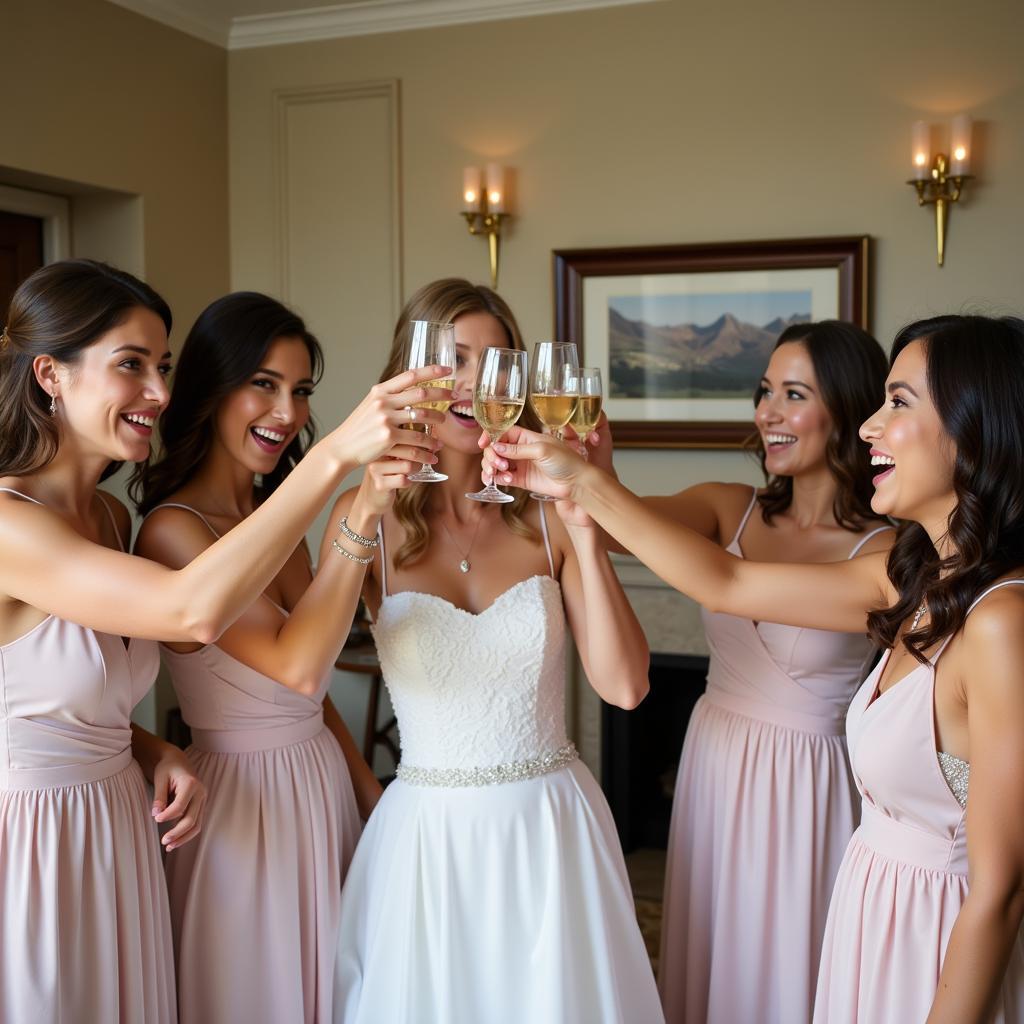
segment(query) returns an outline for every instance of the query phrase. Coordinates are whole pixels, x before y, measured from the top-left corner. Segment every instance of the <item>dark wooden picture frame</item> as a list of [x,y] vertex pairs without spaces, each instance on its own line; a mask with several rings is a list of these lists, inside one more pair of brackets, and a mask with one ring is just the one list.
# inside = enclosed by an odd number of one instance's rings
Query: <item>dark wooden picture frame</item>
[[[553,253],[555,293],[555,338],[561,341],[575,341],[579,347],[581,363],[586,362],[587,326],[584,322],[584,290],[586,279],[604,277],[638,277],[730,272],[834,269],[838,294],[837,317],[869,330],[868,285],[869,238],[865,236],[840,237],[646,247],[558,250]],[[612,419],[615,447],[678,448],[740,448],[753,431],[751,420]],[[605,366],[606,390],[611,386]]]

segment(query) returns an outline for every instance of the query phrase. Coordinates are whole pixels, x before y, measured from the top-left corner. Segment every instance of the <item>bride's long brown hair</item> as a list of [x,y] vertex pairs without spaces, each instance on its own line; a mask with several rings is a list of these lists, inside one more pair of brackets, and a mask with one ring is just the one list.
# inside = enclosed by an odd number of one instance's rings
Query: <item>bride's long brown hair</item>
[[[481,312],[495,316],[508,336],[508,347],[526,351],[517,322],[505,301],[492,289],[457,278],[445,278],[427,284],[412,295],[398,316],[388,359],[379,379],[384,382],[402,372],[404,368],[404,348],[410,320],[428,320],[440,322],[454,322],[460,315]],[[398,567],[413,563],[423,556],[429,544],[430,532],[425,513],[430,485],[415,484],[398,492],[394,506],[394,514],[404,532],[404,542],[394,555],[394,565]],[[515,501],[501,505],[501,513],[507,526],[515,533],[539,543],[539,534],[526,520],[524,511],[530,500],[526,491],[513,489]],[[532,430],[539,430],[540,426],[528,405],[520,417],[520,424]]]

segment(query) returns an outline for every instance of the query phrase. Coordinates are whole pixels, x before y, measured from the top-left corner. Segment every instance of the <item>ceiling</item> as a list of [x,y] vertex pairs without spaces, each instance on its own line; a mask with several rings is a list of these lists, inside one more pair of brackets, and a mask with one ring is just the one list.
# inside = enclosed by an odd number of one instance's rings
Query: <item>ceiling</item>
[[482,21],[486,21],[640,3],[660,2],[664,0],[109,0],[115,4],[227,49],[237,49]]

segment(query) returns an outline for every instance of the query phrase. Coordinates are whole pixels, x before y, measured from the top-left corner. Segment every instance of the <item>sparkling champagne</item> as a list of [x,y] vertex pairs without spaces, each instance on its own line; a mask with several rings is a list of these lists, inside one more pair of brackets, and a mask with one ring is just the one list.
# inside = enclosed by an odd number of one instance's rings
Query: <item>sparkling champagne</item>
[[584,438],[596,428],[600,416],[602,405],[602,395],[581,395],[574,410],[569,423],[580,438]]
[[568,423],[573,414],[578,398],[576,394],[556,394],[532,393],[530,399],[533,409],[540,421],[552,431],[560,430]]
[[473,401],[473,412],[478,424],[490,435],[496,437],[505,433],[518,419],[524,407],[524,402],[520,400],[492,397],[482,397],[475,395]]
[[[437,411],[443,414],[447,413],[452,403],[452,399],[449,398],[445,400],[429,401],[416,404],[416,408],[425,408]],[[450,379],[430,381],[424,386],[429,388],[446,390],[450,392],[454,387],[455,382],[454,377]]]

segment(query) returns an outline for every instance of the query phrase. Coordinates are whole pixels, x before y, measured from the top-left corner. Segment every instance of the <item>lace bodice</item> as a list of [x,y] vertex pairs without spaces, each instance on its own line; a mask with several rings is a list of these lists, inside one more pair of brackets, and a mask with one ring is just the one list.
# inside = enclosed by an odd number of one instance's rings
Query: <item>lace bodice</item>
[[436,595],[408,591],[384,596],[373,631],[384,677],[398,721],[403,763],[423,768],[476,768],[531,759],[567,745],[564,720],[565,622],[559,583],[549,576],[536,575],[513,585],[480,614],[468,613]]

